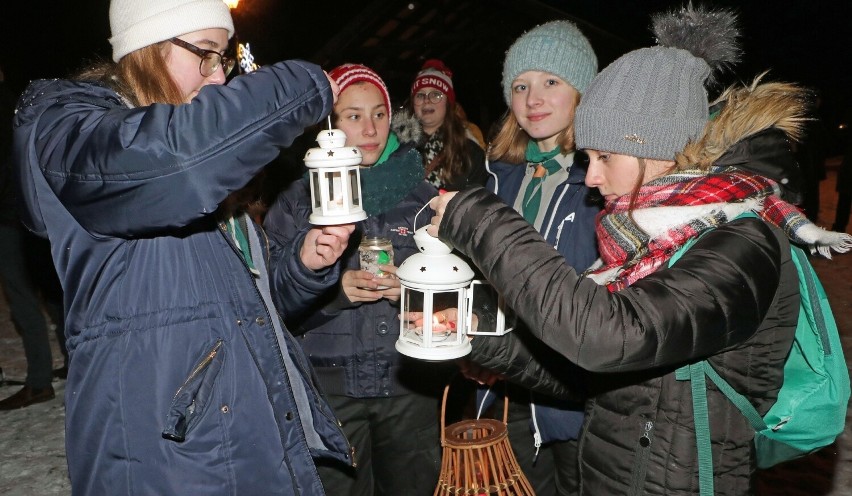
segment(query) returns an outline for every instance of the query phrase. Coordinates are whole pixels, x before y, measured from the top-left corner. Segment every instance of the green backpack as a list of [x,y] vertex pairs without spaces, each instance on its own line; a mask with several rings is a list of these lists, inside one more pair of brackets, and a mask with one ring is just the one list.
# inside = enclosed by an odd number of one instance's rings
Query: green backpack
[[[801,302],[798,322],[792,347],[784,365],[784,380],[776,402],[762,417],[747,398],[733,389],[706,360],[679,368],[676,372],[677,380],[691,380],[699,471],[700,495],[713,496],[713,466],[710,443],[705,377],[710,379],[739,409],[755,429],[755,444],[757,467],[763,468],[806,455],[832,443],[843,430],[850,393],[849,372],[843,355],[837,326],[823,288],[804,252],[791,244],[792,258],[798,271]],[[689,243],[675,253],[669,261],[670,267],[693,243]]]

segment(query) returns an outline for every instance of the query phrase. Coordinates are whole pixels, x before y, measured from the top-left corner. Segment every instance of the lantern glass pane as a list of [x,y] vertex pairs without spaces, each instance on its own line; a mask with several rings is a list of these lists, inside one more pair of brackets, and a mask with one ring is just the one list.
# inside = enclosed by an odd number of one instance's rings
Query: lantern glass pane
[[329,200],[327,206],[327,210],[338,210],[344,208],[342,188],[343,185],[342,180],[343,180],[341,171],[332,171],[326,173],[328,179],[327,184]]
[[470,289],[471,318],[469,334],[502,335],[512,330],[515,316],[511,310],[506,308],[503,300],[494,287],[483,281],[474,281]]
[[441,291],[433,290],[431,325],[432,330],[431,339],[432,345],[436,347],[445,346],[454,346],[458,344],[460,336],[458,332],[464,325],[464,288],[452,290]]
[[406,287],[402,296],[402,323],[401,336],[405,340],[426,348],[449,346],[456,346],[464,336],[458,332],[464,325],[463,316],[464,312],[464,289],[441,291],[433,290],[421,291]]
[[417,344],[422,344],[422,339],[423,321],[422,317],[424,310],[424,293],[416,289],[406,288],[402,294],[403,297],[401,319],[402,323],[401,336],[404,338]]
[[349,187],[351,192],[352,204],[355,206],[361,206],[359,184],[359,175],[356,169],[350,169],[348,172],[349,183]]
[[471,325],[471,330],[479,333],[484,332],[492,333],[496,331],[498,300],[499,296],[492,286],[483,284],[472,286],[472,307],[473,319]]
[[321,186],[320,175],[319,171],[315,170],[310,170],[311,178],[311,185],[313,190],[312,194],[313,202],[313,208],[316,209],[321,208],[322,202],[320,191],[321,191]]

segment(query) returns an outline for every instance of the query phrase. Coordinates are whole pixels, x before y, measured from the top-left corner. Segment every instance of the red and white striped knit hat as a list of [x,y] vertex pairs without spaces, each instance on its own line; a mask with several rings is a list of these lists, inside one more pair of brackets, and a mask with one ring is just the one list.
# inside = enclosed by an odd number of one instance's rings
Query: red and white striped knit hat
[[434,88],[444,93],[451,103],[455,101],[455,94],[452,79],[452,72],[444,64],[441,60],[435,59],[430,59],[425,61],[420,71],[417,75],[412,85],[411,92],[411,97],[423,88]]
[[339,66],[333,69],[329,72],[329,76],[338,84],[340,93],[353,84],[360,82],[367,82],[372,84],[380,90],[384,99],[387,109],[388,118],[390,121],[391,115],[391,107],[389,93],[387,88],[382,78],[374,71],[365,65],[359,64],[347,63]]

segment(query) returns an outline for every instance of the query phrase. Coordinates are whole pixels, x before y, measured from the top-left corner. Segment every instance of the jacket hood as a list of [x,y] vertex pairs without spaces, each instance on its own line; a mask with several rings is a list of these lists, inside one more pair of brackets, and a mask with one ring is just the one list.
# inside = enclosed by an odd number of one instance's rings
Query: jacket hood
[[[123,106],[121,98],[112,90],[98,83],[55,79],[34,80],[22,93],[17,103],[13,126],[17,144],[14,152],[17,159],[21,161],[14,169],[15,180],[19,189],[18,201],[21,220],[26,227],[39,236],[46,237],[47,233],[42,211],[42,202],[38,201],[37,183],[45,180],[41,175],[34,172],[41,167],[30,154],[28,143],[36,138],[34,129],[44,112],[53,105],[72,105],[76,102],[83,102],[109,109]],[[41,199],[44,203],[51,200]]]
[[731,165],[746,171],[761,175],[777,182],[781,188],[783,199],[795,203],[801,199],[801,172],[792,152],[789,141],[801,139],[803,125],[807,118],[807,91],[797,85],[786,83],[761,83],[759,76],[749,87],[730,87],[714,103],[713,109],[719,108],[718,114],[708,122],[700,139],[689,143],[677,158],[677,166],[682,167],[698,167],[706,169],[713,165]]

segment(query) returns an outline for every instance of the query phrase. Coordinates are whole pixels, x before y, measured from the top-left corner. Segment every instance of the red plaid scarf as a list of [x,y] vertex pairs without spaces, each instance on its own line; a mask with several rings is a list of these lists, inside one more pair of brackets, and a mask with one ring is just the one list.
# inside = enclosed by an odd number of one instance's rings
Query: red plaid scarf
[[769,179],[731,168],[713,170],[709,173],[698,170],[678,171],[649,182],[641,187],[634,203],[631,218],[630,195],[625,195],[609,203],[598,216],[596,232],[602,265],[591,272],[590,277],[607,286],[610,291],[618,291],[658,269],[686,242],[707,230],[728,222],[745,211],[752,210],[764,220],[783,229],[793,242],[810,246],[814,250],[830,257],[830,249],[841,252],[849,250],[852,245],[852,236],[825,231],[812,224],[796,207],[780,199],[777,185]]

